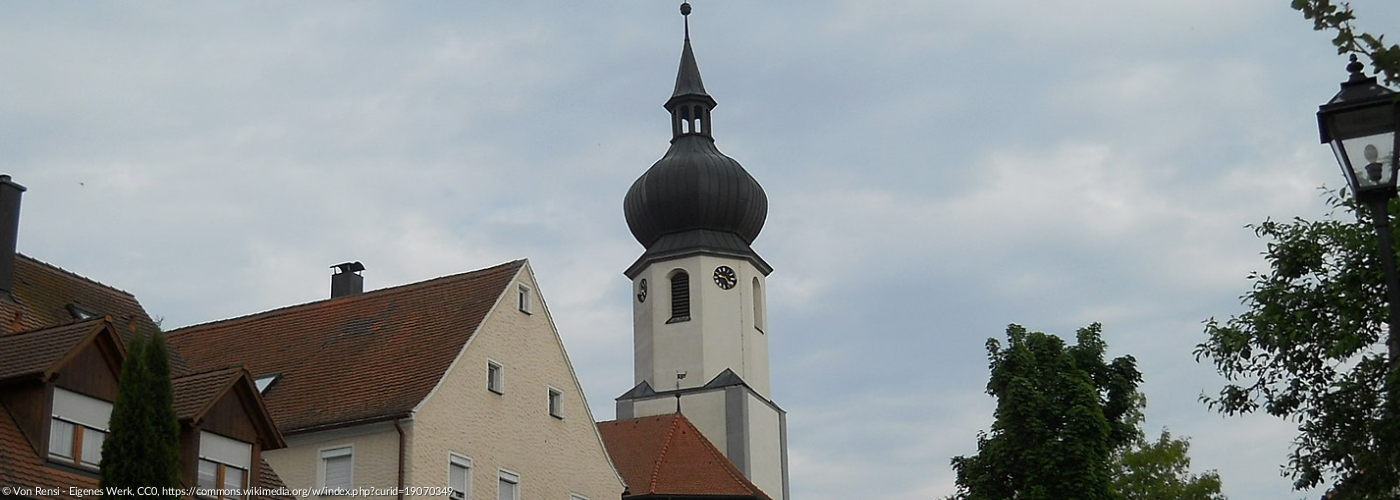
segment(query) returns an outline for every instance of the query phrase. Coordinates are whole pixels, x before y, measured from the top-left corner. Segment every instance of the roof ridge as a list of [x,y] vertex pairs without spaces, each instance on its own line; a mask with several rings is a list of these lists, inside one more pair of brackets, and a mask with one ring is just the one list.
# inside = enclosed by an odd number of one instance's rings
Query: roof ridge
[[46,267],[97,286],[125,295],[134,299],[134,295],[129,292],[95,280],[41,260],[21,253],[16,253],[16,256],[24,258]]
[[518,259],[484,268],[435,278],[368,291],[350,296],[330,297],[303,303],[290,305],[235,317],[198,323],[166,331],[166,337],[180,336],[193,330],[217,326],[230,326],[254,320],[275,317],[295,312],[300,309],[326,303],[335,300],[362,300],[366,297],[413,291],[445,285],[451,280],[514,266],[522,266],[526,259]]
[[208,370],[181,375],[172,377],[172,382],[175,380],[188,379],[196,377],[213,375],[221,373],[246,369],[245,365],[237,364],[239,365],[230,365],[220,368],[213,368]]
[[654,493],[657,489],[658,478],[666,456],[675,437],[675,432],[679,424],[680,419],[675,416],[680,414],[678,413],[671,415],[671,422],[666,437],[662,442],[662,446],[657,456],[656,464],[652,471],[648,491]]
[[[698,439],[703,447],[709,452],[712,458],[725,458],[716,462],[726,473],[733,480],[741,487],[753,494],[757,495],[762,490],[756,490],[756,486],[741,474],[736,474],[737,470],[731,461],[706,437],[699,430],[689,419],[684,419],[686,424],[698,434]],[[751,484],[755,488],[750,488]]]
[[115,328],[116,324],[109,315],[105,315],[84,319],[75,319],[66,323],[51,325],[47,325],[30,329],[7,334],[0,334],[0,338],[14,338],[23,336],[36,334],[47,331],[63,328],[67,328],[77,326],[86,323],[94,323],[107,322],[112,323]]

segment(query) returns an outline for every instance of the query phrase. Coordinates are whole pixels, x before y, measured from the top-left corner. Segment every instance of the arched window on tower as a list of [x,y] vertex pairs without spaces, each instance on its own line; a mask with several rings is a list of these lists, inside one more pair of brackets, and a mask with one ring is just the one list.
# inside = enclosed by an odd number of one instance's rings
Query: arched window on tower
[[764,306],[764,297],[759,279],[756,276],[752,281],[753,311],[755,328],[762,333],[766,330],[766,312]]
[[689,278],[688,274],[682,270],[677,270],[670,276],[671,306],[671,316],[667,323],[681,322],[690,320],[690,301]]

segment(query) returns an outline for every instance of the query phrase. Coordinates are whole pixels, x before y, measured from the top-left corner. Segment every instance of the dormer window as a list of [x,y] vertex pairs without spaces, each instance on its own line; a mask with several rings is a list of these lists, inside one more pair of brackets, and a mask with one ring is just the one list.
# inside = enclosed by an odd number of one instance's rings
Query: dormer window
[[100,464],[102,444],[107,433],[112,406],[110,402],[105,401],[62,389],[54,388],[52,417],[50,422],[49,455],[50,460],[67,465],[96,470]]
[[243,498],[239,492],[246,488],[252,455],[252,444],[205,431],[201,431],[198,471],[198,488],[209,490],[221,490],[222,495],[200,495],[212,498],[225,498],[232,499]]

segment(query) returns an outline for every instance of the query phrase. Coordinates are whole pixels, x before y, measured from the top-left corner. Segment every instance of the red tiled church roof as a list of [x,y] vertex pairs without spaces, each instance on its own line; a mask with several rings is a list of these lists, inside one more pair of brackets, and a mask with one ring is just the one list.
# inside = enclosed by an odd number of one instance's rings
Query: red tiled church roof
[[598,423],[598,428],[614,464],[628,485],[628,497],[665,496],[708,496],[722,498],[750,498],[758,500],[771,499],[751,482],[681,413],[618,420]]
[[172,347],[180,351],[193,369],[202,370],[242,364],[255,376],[282,375],[264,397],[270,413],[285,434],[330,425],[387,418],[408,413],[428,395],[523,266],[523,259],[471,272],[406,285],[283,308],[242,317],[178,329],[167,335]]

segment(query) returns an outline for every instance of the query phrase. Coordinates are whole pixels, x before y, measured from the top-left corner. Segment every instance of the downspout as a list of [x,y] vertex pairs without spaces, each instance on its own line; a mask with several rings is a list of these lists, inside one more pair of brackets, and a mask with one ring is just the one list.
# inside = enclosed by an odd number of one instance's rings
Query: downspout
[[404,478],[406,449],[405,434],[403,429],[400,423],[402,419],[394,419],[394,426],[398,434],[398,458],[397,481],[397,500],[404,500],[405,492],[405,482]]

